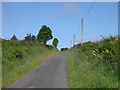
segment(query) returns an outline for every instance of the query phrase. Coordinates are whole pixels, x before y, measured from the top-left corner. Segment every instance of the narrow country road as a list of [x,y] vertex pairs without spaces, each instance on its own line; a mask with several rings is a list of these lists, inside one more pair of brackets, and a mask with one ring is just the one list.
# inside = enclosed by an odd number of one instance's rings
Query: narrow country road
[[65,64],[65,55],[63,53],[59,53],[57,54],[56,54],[52,56],[46,61],[37,68],[32,71],[20,79],[16,81],[12,84],[7,87],[8,88],[67,88],[67,81],[66,77]]

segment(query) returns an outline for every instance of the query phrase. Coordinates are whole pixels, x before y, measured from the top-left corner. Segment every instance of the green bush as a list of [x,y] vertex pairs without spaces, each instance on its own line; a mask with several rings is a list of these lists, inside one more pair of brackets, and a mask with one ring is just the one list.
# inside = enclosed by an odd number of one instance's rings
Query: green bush
[[117,69],[118,61],[118,39],[116,38],[111,38],[113,37],[105,39],[104,40],[100,42],[98,47],[93,50],[92,54],[94,57],[98,57],[101,62],[105,64],[105,65],[108,70],[113,69],[117,70],[116,67]]

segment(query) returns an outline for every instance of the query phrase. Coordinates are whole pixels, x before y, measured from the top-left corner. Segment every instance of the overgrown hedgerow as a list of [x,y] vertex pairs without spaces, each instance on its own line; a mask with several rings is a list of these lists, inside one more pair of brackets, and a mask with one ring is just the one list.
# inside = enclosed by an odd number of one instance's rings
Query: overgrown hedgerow
[[57,51],[56,49],[51,46],[47,45],[48,46],[41,45],[38,43],[30,42],[26,41],[14,40],[3,40],[2,43],[2,87],[5,87],[12,83],[14,81],[18,79],[24,75],[29,72],[36,67],[42,63],[51,55],[56,53]]
[[78,45],[74,47],[66,52],[67,58],[66,65],[67,71],[68,83],[69,87],[74,88],[114,88],[118,87],[118,60],[119,62],[118,56],[119,58],[118,51],[118,37],[111,37],[109,38],[104,38],[103,40],[96,42],[88,42],[81,45]]

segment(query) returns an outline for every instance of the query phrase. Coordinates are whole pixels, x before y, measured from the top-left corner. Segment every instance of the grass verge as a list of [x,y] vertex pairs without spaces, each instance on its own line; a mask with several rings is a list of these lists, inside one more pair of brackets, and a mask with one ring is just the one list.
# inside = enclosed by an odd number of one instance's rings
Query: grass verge
[[[117,62],[118,60],[117,53],[114,53],[113,57],[111,53],[109,56],[111,57],[104,57],[109,54],[103,53],[103,51],[99,52],[99,54],[93,55],[96,53],[91,53],[95,50],[99,48],[100,51],[100,48],[101,48],[101,51],[104,47],[106,50],[107,48],[106,53],[109,47],[110,50],[109,51],[117,52],[118,47],[117,49],[115,42],[114,41],[116,40],[109,39],[109,40],[110,41],[104,40],[100,42],[90,43],[77,47],[77,46],[71,49],[66,52],[66,67],[67,71],[68,85],[70,88],[118,88],[118,73]],[[102,45],[103,45],[102,47],[98,47]]]

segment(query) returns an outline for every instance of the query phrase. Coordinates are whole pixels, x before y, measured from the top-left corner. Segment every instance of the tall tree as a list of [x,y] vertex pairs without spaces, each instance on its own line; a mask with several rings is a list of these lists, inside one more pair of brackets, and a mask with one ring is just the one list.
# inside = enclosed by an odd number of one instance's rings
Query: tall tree
[[39,43],[43,43],[46,44],[48,40],[52,39],[53,38],[52,34],[52,30],[48,27],[45,25],[43,25],[39,31],[38,35],[37,36],[37,40]]
[[57,38],[54,38],[53,43],[54,46],[57,47],[58,43],[59,42]]
[[13,35],[11,39],[12,40],[18,40],[16,36],[17,35]]

